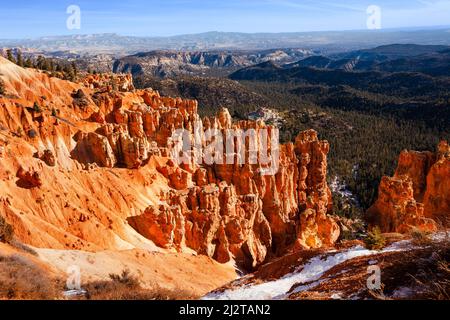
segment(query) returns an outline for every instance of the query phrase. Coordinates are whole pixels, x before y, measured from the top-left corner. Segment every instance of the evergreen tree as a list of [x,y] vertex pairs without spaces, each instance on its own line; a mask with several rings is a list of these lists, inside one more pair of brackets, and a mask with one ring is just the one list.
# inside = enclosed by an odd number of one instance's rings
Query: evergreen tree
[[38,56],[37,60],[35,64],[35,66],[37,69],[41,69],[42,71],[44,64],[44,60],[45,60],[43,56]]
[[21,50],[18,50],[16,55],[17,65],[21,66],[22,67],[24,66],[24,62]]
[[32,68],[33,67],[33,63],[30,57],[28,57],[25,61],[24,63],[24,67],[28,68]]
[[7,51],[7,59],[12,62],[15,63],[16,63],[15,59],[12,53],[12,51],[13,50],[9,49]]
[[71,66],[74,74],[76,77],[78,73],[78,70],[75,62],[72,62]]

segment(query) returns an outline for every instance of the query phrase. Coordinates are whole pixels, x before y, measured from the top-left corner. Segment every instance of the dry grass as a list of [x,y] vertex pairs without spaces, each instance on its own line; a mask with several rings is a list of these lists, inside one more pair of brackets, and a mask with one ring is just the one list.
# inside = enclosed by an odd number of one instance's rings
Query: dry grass
[[430,232],[422,231],[418,229],[415,229],[411,231],[410,235],[412,239],[412,243],[417,246],[427,246],[432,244],[433,242],[432,238],[431,237],[430,238],[431,234]]
[[146,289],[142,288],[139,279],[135,276],[131,274],[128,270],[124,270],[121,275],[112,274],[110,275],[111,281],[97,281],[89,283],[83,286],[83,288],[87,293],[83,299],[94,300],[190,300],[198,298],[183,290],[167,290],[154,285],[154,289]]
[[446,240],[432,245],[431,247],[432,253],[428,259],[422,259],[418,261],[418,268],[416,273],[409,274],[416,286],[423,292],[421,298],[437,300],[450,300],[450,266],[449,262],[450,256],[450,249],[448,240]]
[[11,242],[14,236],[14,232],[12,226],[6,222],[6,221],[1,215],[0,217],[0,242],[8,243]]
[[17,300],[45,300],[56,299],[60,297],[59,291],[55,280],[49,277],[45,271],[37,265],[30,259],[21,255],[16,254],[9,256],[0,256],[0,299]]
[[[450,269],[449,265],[450,251],[450,244],[448,240],[436,242],[428,241],[428,237],[426,241],[427,246],[397,255],[396,258],[389,267],[383,268],[383,281],[386,286],[386,292],[392,293],[399,288],[409,288],[414,293],[407,298],[410,299],[450,300]],[[420,242],[423,243],[421,238]]]

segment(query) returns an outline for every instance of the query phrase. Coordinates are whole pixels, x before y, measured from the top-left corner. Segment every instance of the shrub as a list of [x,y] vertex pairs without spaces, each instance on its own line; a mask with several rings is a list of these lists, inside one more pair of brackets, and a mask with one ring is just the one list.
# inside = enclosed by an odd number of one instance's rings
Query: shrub
[[14,234],[14,232],[12,226],[6,222],[6,221],[1,215],[0,217],[0,242],[9,243],[13,240]]
[[15,300],[46,300],[59,298],[59,292],[56,281],[47,275],[46,271],[45,271],[30,259],[21,255],[16,254],[9,256],[0,256],[0,300],[4,299]]
[[15,248],[23,252],[27,253],[31,255],[38,256],[38,253],[32,248],[25,244],[21,242],[16,239],[14,239],[8,244]]
[[42,112],[42,111],[38,103],[36,102],[34,102],[33,109],[34,111],[38,113]]
[[5,93],[5,85],[2,79],[0,79],[0,95],[4,95]]
[[379,227],[374,227],[368,232],[367,236],[364,240],[366,247],[367,248],[371,250],[377,250],[381,249],[385,246],[386,242],[386,240],[384,236],[383,236]]
[[87,291],[85,298],[89,300],[182,300],[195,299],[196,297],[189,293],[179,289],[172,290],[161,288],[155,285],[153,289],[148,289],[142,288],[139,279],[135,276],[131,274],[129,270],[124,270],[120,275],[114,274],[110,274],[110,281],[100,281],[90,282],[82,287]]
[[410,233],[410,234],[412,238],[412,243],[419,246],[424,246],[429,245],[433,242],[431,238],[430,237],[430,232],[423,231],[418,229],[413,229]]
[[35,129],[30,129],[27,134],[29,138],[35,138],[38,134]]
[[121,274],[121,275],[114,274],[110,274],[109,276],[113,282],[117,283],[122,284],[129,288],[136,288],[140,287],[140,283],[138,278],[136,276],[132,275],[130,271],[128,269],[124,269]]

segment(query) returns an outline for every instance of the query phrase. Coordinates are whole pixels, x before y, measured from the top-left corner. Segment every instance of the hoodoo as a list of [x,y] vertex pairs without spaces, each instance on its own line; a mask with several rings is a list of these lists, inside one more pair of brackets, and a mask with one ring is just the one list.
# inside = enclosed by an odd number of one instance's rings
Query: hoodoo
[[403,151],[400,156],[397,169],[393,177],[383,177],[379,189],[379,197],[375,204],[368,210],[367,215],[368,221],[373,225],[379,225],[384,232],[395,232],[406,233],[415,229],[426,231],[434,231],[440,226],[449,226],[448,214],[450,210],[450,147],[445,140],[438,145],[436,153],[430,152]]

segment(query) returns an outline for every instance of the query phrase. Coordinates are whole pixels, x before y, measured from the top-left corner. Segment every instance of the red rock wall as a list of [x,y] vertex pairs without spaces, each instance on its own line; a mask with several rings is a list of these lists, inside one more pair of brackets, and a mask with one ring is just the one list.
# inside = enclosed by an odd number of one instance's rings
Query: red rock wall
[[400,156],[398,166],[394,177],[383,177],[380,184],[378,201],[367,211],[367,218],[372,225],[379,225],[384,232],[397,232],[406,233],[416,228],[425,231],[435,231],[439,225],[444,226],[449,225],[450,203],[450,149],[447,143],[443,141],[439,145],[436,153],[428,152],[403,151]]

